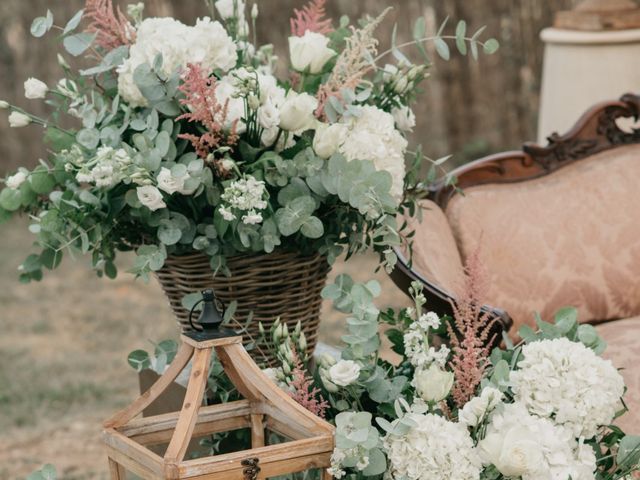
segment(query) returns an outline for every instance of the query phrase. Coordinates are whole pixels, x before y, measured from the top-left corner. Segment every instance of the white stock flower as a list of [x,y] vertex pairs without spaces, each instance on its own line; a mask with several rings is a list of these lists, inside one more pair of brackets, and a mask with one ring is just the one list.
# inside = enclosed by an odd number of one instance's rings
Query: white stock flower
[[5,182],[6,186],[10,189],[16,190],[26,181],[27,176],[26,171],[20,170],[13,175],[8,177]]
[[439,402],[447,397],[454,383],[454,373],[445,370],[435,363],[426,368],[422,368],[415,371],[412,383],[417,392],[424,401],[436,403]]
[[373,106],[365,106],[360,109],[361,115],[350,121],[350,130],[339,150],[349,160],[359,159],[372,161],[378,171],[387,171],[392,177],[391,195],[398,201],[402,199],[405,173],[405,164],[404,155],[408,142],[395,127],[395,122],[392,115]]
[[469,427],[476,427],[493,411],[502,400],[503,396],[501,391],[493,387],[485,387],[479,396],[473,398],[468,402],[464,406],[459,412],[458,417],[459,423],[467,425]]
[[35,78],[28,78],[24,83],[25,97],[28,99],[44,99],[49,89],[45,83]]
[[318,102],[316,98],[306,93],[297,93],[291,90],[285,99],[280,112],[280,126],[283,130],[298,133],[311,129],[315,126],[316,120],[314,113],[318,106]]
[[448,421],[439,415],[410,413],[407,416],[414,424],[406,434],[402,435],[388,434],[383,441],[389,462],[389,472],[393,478],[403,478],[409,480],[476,480],[480,478],[481,466],[481,461],[473,445],[473,440],[464,426]]
[[291,64],[294,69],[300,72],[308,71],[312,74],[316,74],[320,73],[327,62],[333,58],[337,53],[333,50],[328,48],[329,38],[319,33],[307,30],[302,37],[294,36],[289,37],[289,44]]
[[263,220],[262,214],[257,212],[253,210],[251,210],[245,215],[243,215],[242,220],[244,224],[251,225],[260,224]]
[[313,142],[313,149],[318,156],[325,159],[331,157],[338,149],[345,139],[348,127],[344,124],[339,123],[329,124],[320,123],[316,129],[316,130]]
[[146,106],[148,102],[138,88],[133,78],[136,68],[143,64],[153,65],[156,56],[161,53],[163,58],[162,71],[168,75],[179,69],[184,68],[189,63],[199,63],[206,72],[210,73],[217,69],[228,71],[235,65],[237,58],[236,46],[221,24],[206,17],[198,20],[195,26],[187,26],[172,18],[149,18],[142,21],[137,29],[136,42],[130,48],[129,58],[124,61],[118,69],[118,90],[123,99],[134,106]]
[[31,122],[30,116],[17,111],[13,111],[8,118],[9,124],[11,128],[20,128],[28,126]]
[[136,192],[137,192],[137,196],[141,203],[148,208],[153,211],[163,208],[167,206],[163,199],[162,194],[159,189],[154,186],[148,185],[145,186],[137,187]]
[[340,360],[334,365],[330,367],[328,372],[330,381],[334,384],[343,387],[345,387],[357,381],[361,368],[357,363],[351,360]]
[[226,20],[233,17],[238,17],[242,16],[245,9],[245,4],[244,0],[217,0],[215,3],[215,7],[219,14],[222,19]]
[[565,426],[577,437],[591,438],[596,435],[599,427],[611,423],[618,409],[621,398],[624,392],[624,380],[609,360],[604,360],[581,343],[573,342],[564,338],[529,343],[522,348],[523,359],[519,362],[517,370],[511,372],[510,377],[515,395],[515,400],[523,403],[531,414],[551,418],[554,423]]
[[225,221],[232,221],[236,219],[237,217],[229,209],[223,206],[219,207],[219,211]]
[[583,445],[577,442],[570,431],[560,426],[554,425],[550,420],[530,415],[521,403],[505,405],[493,413],[484,438],[478,444],[478,451],[482,460],[485,465],[494,465],[500,473],[506,477],[520,477],[524,480],[547,480],[551,479],[566,480],[594,480],[595,455],[590,455]]
[[164,191],[170,195],[177,192],[186,195],[191,195],[196,189],[190,189],[185,187],[185,183],[191,176],[187,173],[181,176],[174,176],[172,171],[163,166],[157,176],[157,180],[158,188]]
[[398,129],[405,132],[411,132],[416,124],[416,118],[414,113],[410,107],[404,105],[400,108],[396,107],[392,108],[391,113],[394,118],[395,123]]

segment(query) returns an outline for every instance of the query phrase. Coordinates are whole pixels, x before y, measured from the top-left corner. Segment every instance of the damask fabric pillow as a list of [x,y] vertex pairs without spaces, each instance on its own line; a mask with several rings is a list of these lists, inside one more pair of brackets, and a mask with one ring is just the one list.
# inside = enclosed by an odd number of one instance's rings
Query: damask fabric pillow
[[640,370],[638,366],[640,362],[640,315],[629,319],[607,322],[597,326],[598,333],[609,345],[603,356],[610,359],[616,367],[622,369],[621,373],[624,378],[627,389],[625,396],[625,401],[630,411],[621,416],[615,423],[621,427],[628,434],[640,434]]
[[[464,276],[464,271],[459,252],[446,217],[438,205],[429,200],[421,200],[418,205],[422,210],[422,219],[420,223],[417,218],[406,218],[410,228],[416,231],[413,244],[412,268],[425,278],[452,295],[462,284]],[[408,258],[408,251],[404,250],[403,254]]]
[[476,249],[480,238],[482,258],[490,277],[487,303],[506,310],[514,320],[514,332],[523,324],[534,325],[534,311],[540,312],[543,318],[551,318],[557,309],[570,305],[578,307],[581,322],[630,317],[640,313],[640,146],[625,146],[577,161],[547,176],[519,183],[482,185],[465,189],[465,195],[456,195],[447,206],[446,213],[463,259]]

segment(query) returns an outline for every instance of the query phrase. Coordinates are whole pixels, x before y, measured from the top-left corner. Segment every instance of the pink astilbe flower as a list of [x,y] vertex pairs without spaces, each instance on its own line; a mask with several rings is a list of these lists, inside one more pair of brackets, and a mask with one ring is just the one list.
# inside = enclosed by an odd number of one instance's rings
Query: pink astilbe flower
[[363,81],[364,77],[376,68],[369,59],[376,57],[378,41],[373,35],[375,30],[390,9],[388,8],[378,17],[372,20],[365,26],[359,29],[352,27],[352,35],[345,40],[345,47],[338,57],[336,63],[328,80],[320,86],[316,96],[318,100],[318,107],[315,113],[318,118],[325,119],[324,108],[331,97],[335,97],[342,101],[342,89],[355,90]]
[[320,389],[313,386],[313,382],[312,377],[308,376],[296,352],[294,352],[294,361],[295,367],[292,372],[292,378],[290,385],[294,390],[289,394],[296,402],[320,418],[325,418],[326,410],[329,406],[326,400],[322,397]]
[[115,8],[111,0],[87,0],[86,2],[83,16],[90,21],[86,31],[92,33],[97,33],[95,43],[106,50],[112,50],[121,46],[134,44],[136,36],[136,30],[119,8]]
[[475,395],[476,389],[480,383],[489,364],[490,345],[494,338],[488,338],[496,319],[481,311],[482,303],[487,287],[487,277],[480,258],[480,247],[467,259],[465,269],[465,277],[462,291],[457,301],[452,302],[454,325],[449,324],[448,328],[452,352],[452,357],[449,364],[455,376],[455,381],[452,393],[454,401],[460,409]]
[[330,19],[324,19],[326,13],[325,8],[326,0],[312,0],[300,10],[294,8],[294,17],[290,20],[292,35],[300,37],[304,35],[307,30],[313,32],[324,34],[330,33],[333,30]]
[[229,131],[225,128],[228,111],[228,99],[223,105],[218,101],[216,95],[217,83],[215,77],[207,75],[199,64],[188,64],[187,69],[183,76],[183,82],[179,89],[186,96],[180,100],[181,105],[186,106],[190,111],[180,116],[175,120],[187,119],[187,121],[200,123],[206,131],[199,135],[189,133],[181,134],[177,137],[191,141],[197,155],[205,160],[214,151],[222,145],[232,146],[239,140],[236,131],[237,121],[234,121]]

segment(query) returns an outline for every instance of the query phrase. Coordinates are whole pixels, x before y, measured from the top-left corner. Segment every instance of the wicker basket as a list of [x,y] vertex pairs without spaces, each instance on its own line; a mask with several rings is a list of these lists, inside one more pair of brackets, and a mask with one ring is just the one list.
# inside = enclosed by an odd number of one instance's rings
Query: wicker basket
[[188,322],[189,313],[180,303],[186,294],[202,291],[206,288],[212,288],[218,298],[227,304],[235,300],[239,303],[234,316],[236,321],[244,325],[249,314],[253,311],[253,318],[247,328],[249,337],[258,338],[258,321],[268,330],[278,317],[292,329],[300,320],[308,343],[307,351],[311,355],[317,342],[321,303],[321,291],[326,283],[329,267],[326,258],[320,255],[304,256],[291,252],[276,252],[269,254],[239,256],[228,259],[227,263],[231,273],[231,278],[221,274],[214,277],[208,257],[199,253],[189,255],[169,257],[157,275],[179,324],[183,331],[190,329]]

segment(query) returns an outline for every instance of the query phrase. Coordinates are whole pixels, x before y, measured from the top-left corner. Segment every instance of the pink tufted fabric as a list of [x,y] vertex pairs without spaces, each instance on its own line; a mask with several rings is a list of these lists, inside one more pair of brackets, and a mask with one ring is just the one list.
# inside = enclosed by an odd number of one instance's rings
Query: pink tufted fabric
[[640,316],[627,319],[608,322],[597,326],[598,332],[609,345],[603,356],[612,360],[615,367],[623,369],[621,373],[625,380],[628,389],[624,399],[630,410],[615,422],[628,434],[640,434],[640,370],[638,366],[640,362]]
[[580,321],[600,320],[629,317],[640,313],[640,146],[626,146],[607,151],[576,162],[544,177],[519,183],[482,185],[465,189],[465,195],[456,195],[447,206],[446,213],[463,259],[474,250],[481,235],[483,259],[490,276],[490,287],[487,303],[505,309],[514,319],[514,332],[522,323],[533,324],[533,311],[539,311],[544,318],[550,318],[559,307],[571,305],[578,307]]
[[[421,200],[418,205],[422,210],[422,219],[420,223],[417,218],[406,217],[409,227],[416,231],[415,240],[413,247],[412,268],[428,280],[452,295],[462,283],[463,277],[463,267],[459,252],[453,236],[447,219],[439,206],[430,200]],[[406,249],[403,255],[408,256]]]

